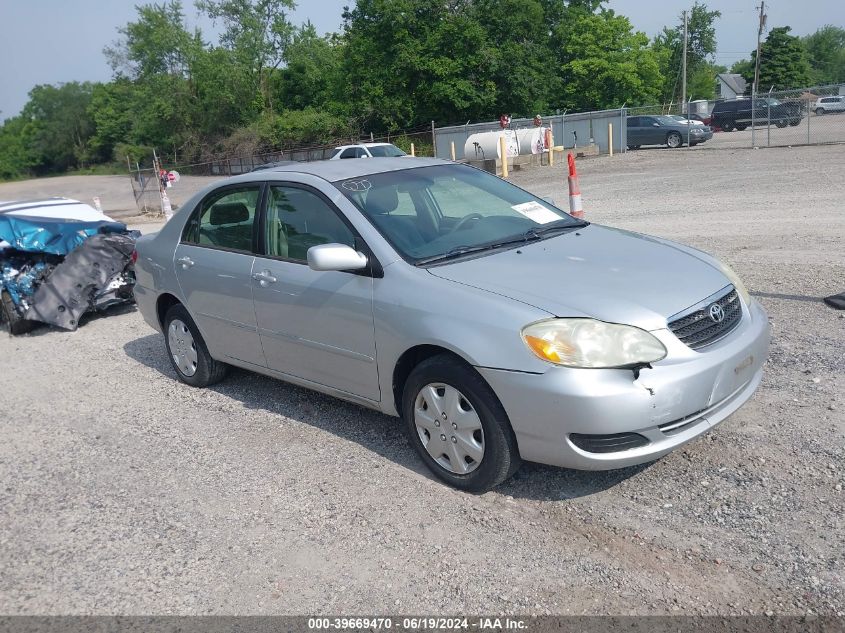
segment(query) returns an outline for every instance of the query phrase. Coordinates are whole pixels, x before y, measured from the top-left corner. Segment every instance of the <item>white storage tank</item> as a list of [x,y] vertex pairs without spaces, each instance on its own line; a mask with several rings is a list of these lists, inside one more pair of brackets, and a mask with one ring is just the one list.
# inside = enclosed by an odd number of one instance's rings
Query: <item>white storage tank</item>
[[516,130],[519,143],[519,151],[521,155],[535,154],[543,154],[546,150],[546,127],[534,127]]
[[519,155],[518,145],[516,132],[512,130],[501,130],[473,134],[466,140],[464,151],[464,155],[466,159],[474,160],[489,159],[497,159],[501,158],[499,141],[500,137],[505,136],[506,152],[508,157],[514,157]]

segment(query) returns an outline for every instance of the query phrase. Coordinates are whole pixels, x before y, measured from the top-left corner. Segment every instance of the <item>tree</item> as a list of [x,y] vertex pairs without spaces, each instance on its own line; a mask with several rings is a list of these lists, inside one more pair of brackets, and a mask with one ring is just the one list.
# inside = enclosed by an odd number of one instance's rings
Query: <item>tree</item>
[[27,122],[24,116],[18,116],[6,120],[0,127],[0,180],[13,179],[28,175],[31,170],[38,165],[39,159],[34,152],[27,134]]
[[715,22],[722,14],[718,11],[710,11],[706,4],[696,1],[689,13],[687,24],[688,39],[687,52],[687,69],[688,79],[686,95],[680,95],[683,58],[683,17],[679,15],[679,23],[674,27],[664,27],[663,31],[655,38],[653,46],[660,56],[660,68],[665,80],[662,90],[662,100],[667,101],[679,99],[712,99],[715,91],[715,69],[713,65],[714,56],[717,50]]
[[827,24],[812,34],[801,39],[807,53],[809,64],[811,68],[811,82],[818,85],[825,85],[845,82],[845,29]]
[[649,45],[649,40],[643,32],[634,32],[629,19],[608,9],[601,9],[596,14],[579,7],[571,8],[566,17],[552,32],[552,48],[557,54],[560,85],[560,106],[572,109],[586,110],[633,105],[653,103],[659,98],[663,80],[659,67],[658,55]]
[[295,0],[197,0],[196,7],[214,20],[221,20],[224,28],[221,38],[222,45],[234,53],[241,69],[254,79],[255,88],[262,93],[267,110],[272,110],[270,79],[274,72],[283,62],[286,48],[294,31],[293,27],[288,20],[286,11],[295,8]]
[[[761,46],[760,68],[758,92],[767,92],[772,86],[776,90],[792,89],[806,87],[810,82],[810,68],[805,50],[799,37],[789,35],[791,28],[786,26],[772,29]],[[752,64],[756,63],[756,50],[751,53]],[[749,83],[753,81],[753,68],[750,76],[744,76]]]
[[308,22],[296,30],[285,51],[285,67],[280,72],[280,77],[277,86],[277,102],[288,108],[301,109],[309,107],[323,107],[335,112],[341,109],[339,102],[342,98],[341,80],[341,70],[343,45],[336,37],[320,37],[312,23]]
[[21,116],[27,122],[21,132],[30,147],[33,169],[39,173],[56,172],[83,165],[90,160],[88,141],[94,132],[94,122],[88,111],[93,89],[92,83],[69,82],[58,86],[46,85],[37,85],[29,92],[29,100],[22,110]]
[[349,113],[360,125],[391,129],[409,127],[433,120],[448,122],[458,117],[475,118],[491,116],[497,109],[497,86],[490,76],[494,56],[489,50],[496,44],[490,41],[483,27],[466,10],[466,2],[457,1],[450,5],[439,0],[359,0],[354,8],[344,11],[344,57],[342,73],[345,79]]

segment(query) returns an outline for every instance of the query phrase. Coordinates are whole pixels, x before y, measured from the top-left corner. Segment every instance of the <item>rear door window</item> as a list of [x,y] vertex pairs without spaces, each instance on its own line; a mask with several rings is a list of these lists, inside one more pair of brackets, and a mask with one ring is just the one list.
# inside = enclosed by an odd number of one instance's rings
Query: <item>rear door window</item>
[[247,252],[252,252],[255,219],[261,190],[260,185],[251,185],[242,187],[230,188],[213,193],[203,201],[186,226],[182,238],[183,242],[208,247]]

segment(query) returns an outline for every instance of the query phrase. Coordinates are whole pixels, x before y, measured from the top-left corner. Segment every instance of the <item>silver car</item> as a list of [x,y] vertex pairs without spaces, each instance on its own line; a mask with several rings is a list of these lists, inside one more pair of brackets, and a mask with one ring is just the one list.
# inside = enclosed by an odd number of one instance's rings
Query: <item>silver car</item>
[[144,319],[162,334],[177,377],[189,385],[204,387],[222,379],[229,364],[278,378],[399,417],[420,457],[437,476],[456,487],[475,492],[487,490],[510,477],[524,460],[578,469],[612,469],[655,460],[717,425],[749,399],[759,384],[769,344],[768,317],[729,268],[704,252],[671,242],[577,220],[547,202],[482,170],[433,159],[388,158],[377,161],[329,161],[285,166],[228,179],[197,194],[157,233],[138,240],[135,295]]

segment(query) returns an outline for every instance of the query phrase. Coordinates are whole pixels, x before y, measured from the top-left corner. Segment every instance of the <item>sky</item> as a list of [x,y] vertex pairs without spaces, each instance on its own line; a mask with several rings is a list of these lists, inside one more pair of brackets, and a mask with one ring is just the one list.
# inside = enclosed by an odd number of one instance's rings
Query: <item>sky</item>
[[[29,90],[38,84],[78,81],[108,81],[111,77],[111,71],[101,50],[118,38],[117,28],[136,18],[135,6],[147,0],[0,0],[0,120],[16,115],[26,103]],[[757,11],[758,0],[705,0],[708,8],[722,11],[722,18],[717,21],[717,63],[728,66],[737,60],[748,56],[756,45]],[[769,28],[790,25],[795,35],[805,35],[826,24],[845,27],[845,3],[841,0],[770,0],[766,3]],[[692,5],[693,0],[608,0],[607,7],[629,17],[634,27],[650,36],[656,35],[665,26],[677,23],[681,12]],[[340,30],[343,5],[353,4],[355,0],[301,0],[291,17],[294,24],[310,20],[321,33]],[[185,12],[190,26],[198,25],[207,34],[214,32],[212,23],[199,16],[191,0],[184,0]]]

